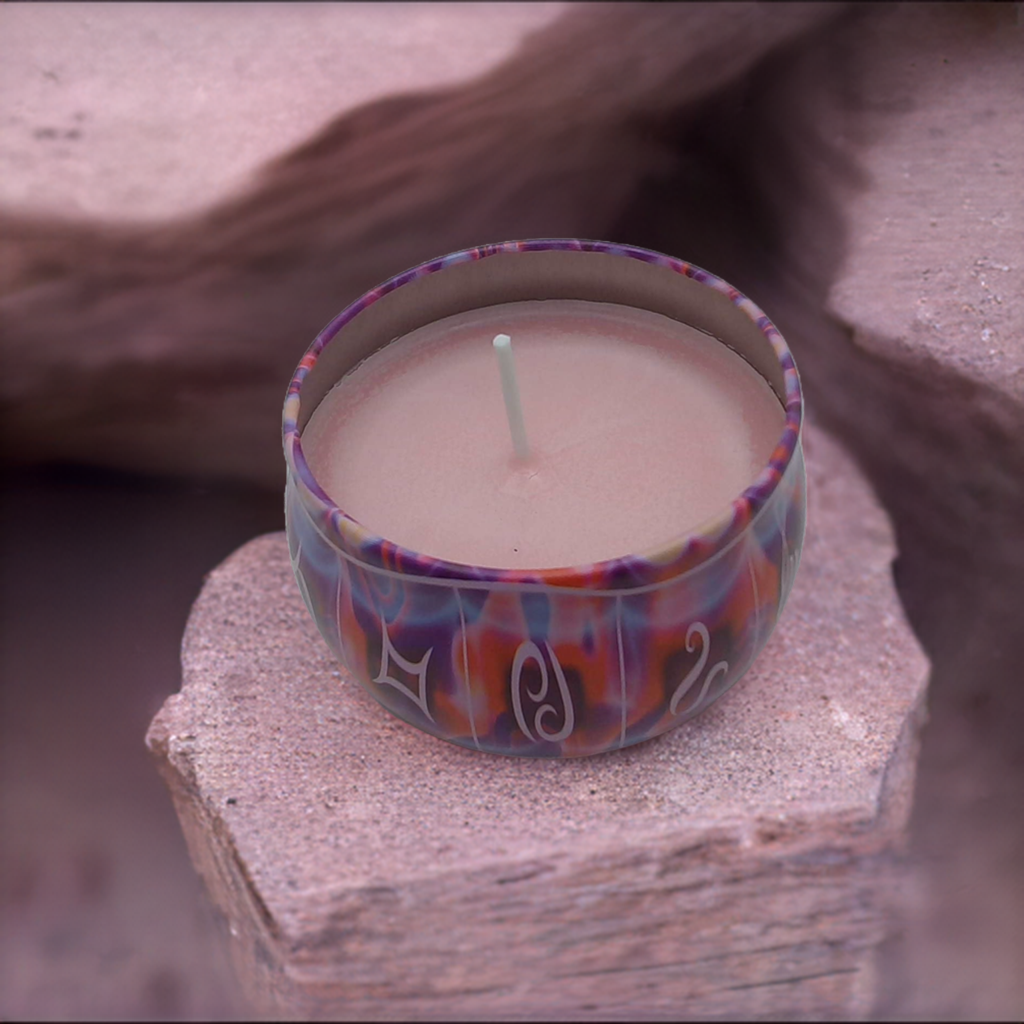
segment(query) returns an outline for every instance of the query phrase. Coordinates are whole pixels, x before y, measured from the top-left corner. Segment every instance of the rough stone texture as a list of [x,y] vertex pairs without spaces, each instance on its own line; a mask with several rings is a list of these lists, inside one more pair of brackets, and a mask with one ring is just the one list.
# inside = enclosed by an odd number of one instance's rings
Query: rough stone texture
[[559,17],[562,3],[289,3],[130,3],[90,5],[57,2],[41,6],[4,4],[0,15],[0,205],[52,214],[83,215],[121,222],[192,214],[243,187],[263,163],[299,144],[338,115],[397,92],[427,91],[462,83],[489,70],[508,57],[529,34]]
[[[828,306],[846,335],[831,363],[829,417],[867,466],[897,524],[903,560],[927,562],[934,581],[907,602],[912,619],[929,622],[928,633],[953,638],[962,619],[963,587],[994,607],[1024,593],[1024,153],[1024,29],[1009,6],[973,13],[913,5],[869,26],[869,114],[864,115],[868,142],[859,156],[870,183],[845,210],[850,229],[848,256],[830,291]],[[979,615],[971,644],[977,658],[986,659],[998,634],[985,629]],[[856,364],[856,387],[839,387],[839,374]]]
[[[895,969],[880,1009],[892,1016],[1018,1019],[1024,1010],[1024,871],[1024,820],[1012,808],[1024,807],[1024,634],[1020,627],[1024,598],[1024,18],[1019,4],[960,10],[945,5],[899,8],[870,28],[866,145],[859,156],[870,183],[845,209],[850,229],[849,254],[829,296],[829,307],[848,335],[832,372],[856,360],[860,387],[843,389],[833,377],[831,417],[867,469],[896,524],[900,550],[897,579],[908,615],[936,667],[931,685],[945,695],[926,734],[926,771],[915,815],[915,885],[901,892],[902,932],[886,951]],[[919,979],[911,996],[894,981],[900,975]]]
[[812,427],[808,430],[809,526],[802,566],[788,606],[762,657],[735,690],[696,721],[647,744],[603,757],[555,762],[486,757],[435,741],[389,716],[337,668],[300,601],[280,533],[250,542],[212,574],[193,610],[183,646],[184,683],[154,720],[147,739],[170,786],[195,864],[231,926],[234,959],[259,1009],[276,1014],[359,1018],[864,1016],[876,988],[874,959],[909,811],[927,664],[902,616],[888,572],[894,548],[887,520],[841,449]]
[[869,185],[849,204],[850,246],[841,275],[832,287],[830,309],[854,329],[856,345],[891,358],[894,350],[920,364],[938,363],[1024,402],[1024,217],[1022,213],[1024,190],[1024,28],[1009,9],[988,11],[986,18],[967,21],[962,14],[911,5],[871,24],[865,47],[871,73],[866,78],[870,133],[860,157]]

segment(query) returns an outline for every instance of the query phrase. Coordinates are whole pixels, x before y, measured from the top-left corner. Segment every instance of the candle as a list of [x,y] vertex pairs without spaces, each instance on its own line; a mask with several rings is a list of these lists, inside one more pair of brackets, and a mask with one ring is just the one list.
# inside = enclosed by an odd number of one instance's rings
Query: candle
[[[569,299],[499,304],[441,319],[394,341],[349,372],[325,398],[304,429],[303,446],[309,466],[328,495],[356,521],[404,547],[450,561],[503,568],[554,567],[597,562],[660,547],[728,507],[765,466],[784,428],[784,409],[767,383],[745,360],[712,337],[660,314],[621,305]],[[508,426],[492,338],[513,335],[524,422],[529,425],[530,452],[517,456]]]
[[[546,757],[592,755],[647,740],[699,714],[743,676],[769,637],[792,585],[804,533],[805,480],[799,436],[803,408],[799,378],[785,342],[761,310],[725,282],[685,262],[641,249],[575,240],[532,240],[463,251],[413,268],[365,294],[327,325],[299,363],[284,404],[283,435],[288,474],[285,505],[289,551],[300,592],[324,639],[355,681],[392,713],[427,733],[476,751]],[[499,372],[499,361],[513,357],[519,389]]]

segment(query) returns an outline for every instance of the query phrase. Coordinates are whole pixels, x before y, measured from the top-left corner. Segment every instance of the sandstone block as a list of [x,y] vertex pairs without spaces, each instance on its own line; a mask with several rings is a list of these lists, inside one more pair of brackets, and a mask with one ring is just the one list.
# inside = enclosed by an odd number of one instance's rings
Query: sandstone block
[[900,351],[924,366],[939,363],[1024,401],[1024,279],[1024,223],[1019,215],[1024,187],[1024,138],[1019,100],[1024,91],[1024,25],[1016,23],[1010,7],[967,12],[934,5],[896,5],[886,16],[863,25],[865,142],[858,156],[868,183],[848,204],[849,248],[842,271],[831,288],[831,311],[853,327],[856,341],[870,351]]
[[231,927],[234,960],[257,1009],[277,1015],[360,1019],[860,1017],[869,1010],[875,987],[874,961],[910,804],[927,664],[901,614],[889,573],[894,546],[887,520],[848,458],[813,426],[806,433],[810,520],[802,565],[788,607],[762,656],[733,692],[695,721],[641,746],[586,760],[543,761],[496,758],[441,743],[390,717],[335,664],[297,595],[283,534],[248,543],[211,575],[194,608],[184,642],[182,692],[168,699],[146,738],[171,789],[194,862]]
[[1021,804],[1024,633],[1019,628],[1024,599],[1024,215],[1024,11],[1019,5],[910,5],[895,5],[884,17],[864,25],[865,102],[861,117],[865,142],[858,155],[868,182],[848,203],[849,249],[826,304],[847,335],[832,361],[830,413],[868,471],[897,527],[901,555],[897,579],[908,615],[933,661],[934,720],[928,731],[916,822],[917,884],[903,892],[903,937],[886,954],[903,983],[892,983],[879,1011],[900,1016],[974,1019],[1019,1016],[1024,1003],[1020,965],[1024,943],[1024,889],[1020,867],[1024,828],[1012,808]]
[[[888,503],[916,543],[942,549],[945,558],[981,560],[973,575],[998,567],[1024,577],[1024,264],[1024,134],[1019,106],[1024,90],[1024,27],[1015,22],[1012,7],[960,8],[941,5],[897,5],[886,17],[864,24],[865,95],[861,129],[867,141],[858,154],[868,185],[847,203],[848,252],[827,299],[830,312],[847,328],[851,353],[871,378],[867,409],[847,390],[834,386],[834,415],[876,469]],[[913,493],[898,494],[897,480],[915,479]],[[882,433],[899,437],[900,444],[885,444]]]

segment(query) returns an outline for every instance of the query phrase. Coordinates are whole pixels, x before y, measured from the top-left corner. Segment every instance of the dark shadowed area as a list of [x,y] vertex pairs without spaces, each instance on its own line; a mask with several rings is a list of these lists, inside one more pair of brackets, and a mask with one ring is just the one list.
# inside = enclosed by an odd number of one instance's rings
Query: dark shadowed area
[[0,969],[4,1016],[26,1019],[198,1019],[235,1016],[240,1008],[221,948],[223,937],[190,863],[174,812],[141,740],[149,721],[178,680],[180,634],[205,572],[248,538],[283,526],[280,496],[250,488],[176,482],[67,466],[5,475],[0,523],[3,540],[0,723],[0,811],[2,815]]
[[1024,34],[1017,5],[619,4],[569,10],[545,4],[55,5],[0,6],[0,399],[5,459],[0,497],[0,1017],[33,1019],[232,1019],[246,1012],[224,952],[231,935],[202,893],[169,798],[142,742],[149,721],[180,682],[179,639],[205,574],[249,538],[283,528],[279,409],[292,367],[323,322],[366,289],[414,263],[468,245],[515,237],[573,235],[646,245],[702,264],[748,293],[776,320],[798,357],[813,419],[841,439],[862,467],[896,527],[896,589],[934,669],[907,857],[911,872],[882,955],[878,1018],[1018,1019],[1024,1011],[1024,685],[1024,347],[1024,234],[1020,219]]

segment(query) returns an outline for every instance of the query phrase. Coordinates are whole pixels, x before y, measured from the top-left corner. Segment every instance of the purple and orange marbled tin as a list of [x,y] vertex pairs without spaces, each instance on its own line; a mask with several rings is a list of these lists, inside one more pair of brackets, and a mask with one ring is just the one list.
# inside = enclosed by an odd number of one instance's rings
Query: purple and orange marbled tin
[[[303,598],[326,641],[354,679],[399,718],[439,738],[489,753],[547,757],[591,755],[647,740],[695,716],[728,690],[746,672],[773,630],[796,573],[805,525],[806,485],[800,439],[803,405],[799,376],[787,344],[760,309],[720,278],[682,261],[643,249],[593,241],[546,239],[510,242],[461,251],[407,270],[364,295],[328,324],[308,350],[291,381],[284,408],[283,431],[287,466],[286,521],[292,563]],[[588,565],[530,571],[468,566],[414,553],[372,533],[337,507],[319,486],[302,455],[301,430],[317,403],[342,374],[392,338],[445,315],[501,301],[545,297],[601,299],[655,309],[704,329],[737,350],[767,378],[786,408],[785,426],[768,463],[756,480],[715,519],[659,549]]]

